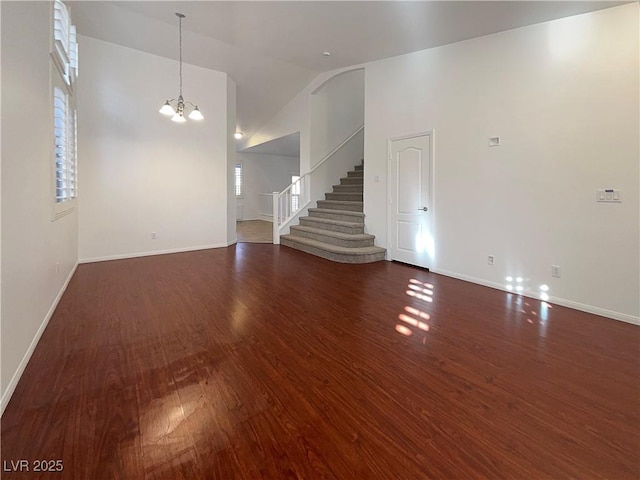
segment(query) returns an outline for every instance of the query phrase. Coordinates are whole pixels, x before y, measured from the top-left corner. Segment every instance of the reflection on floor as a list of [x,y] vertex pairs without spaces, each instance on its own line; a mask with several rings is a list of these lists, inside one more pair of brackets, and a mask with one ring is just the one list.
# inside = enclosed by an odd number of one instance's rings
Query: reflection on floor
[[272,228],[272,224],[273,223],[261,220],[246,220],[237,222],[237,242],[254,243],[272,243],[273,237]]

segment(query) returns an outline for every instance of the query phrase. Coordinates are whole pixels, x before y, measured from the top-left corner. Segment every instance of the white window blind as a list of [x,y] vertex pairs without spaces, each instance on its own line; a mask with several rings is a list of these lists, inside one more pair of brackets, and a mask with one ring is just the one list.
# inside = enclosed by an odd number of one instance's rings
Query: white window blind
[[56,203],[64,202],[76,197],[76,173],[77,169],[76,150],[76,113],[70,109],[68,95],[61,88],[54,87],[54,128],[55,150],[55,197]]
[[54,36],[56,51],[60,57],[64,64],[69,62],[69,46],[70,34],[69,36],[70,25],[68,11],[65,5],[60,0],[55,0],[53,5],[54,11]]
[[75,108],[74,85],[78,69],[78,55],[77,34],[75,26],[71,25],[71,20],[67,6],[59,0],[54,0],[52,10],[52,20],[53,31],[51,61],[51,77],[53,96],[54,162],[52,179],[54,203],[53,214],[54,220],[73,210],[75,202],[70,201],[77,198],[77,116]]
[[71,72],[74,81],[78,76],[78,54],[77,33],[75,25],[70,25],[70,41],[69,60]]
[[69,13],[67,7],[60,0],[55,0],[53,6],[53,36],[54,50],[53,55],[56,65],[59,69],[62,76],[67,84],[71,85],[77,76],[78,64],[78,53],[76,29],[71,23]]
[[242,164],[238,162],[235,166],[235,192],[236,198],[241,198],[243,194],[243,177]]
[[67,164],[69,171],[69,177],[68,181],[69,187],[69,198],[77,198],[77,114],[76,110],[71,110],[69,117],[69,131],[71,135],[70,142],[70,146]]

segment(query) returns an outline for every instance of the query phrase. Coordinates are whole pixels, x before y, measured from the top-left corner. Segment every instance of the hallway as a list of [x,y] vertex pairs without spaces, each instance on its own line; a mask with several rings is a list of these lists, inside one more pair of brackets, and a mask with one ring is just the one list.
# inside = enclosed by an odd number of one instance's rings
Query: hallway
[[273,225],[271,222],[260,220],[246,220],[244,221],[237,221],[237,241],[240,243],[272,243],[273,239]]

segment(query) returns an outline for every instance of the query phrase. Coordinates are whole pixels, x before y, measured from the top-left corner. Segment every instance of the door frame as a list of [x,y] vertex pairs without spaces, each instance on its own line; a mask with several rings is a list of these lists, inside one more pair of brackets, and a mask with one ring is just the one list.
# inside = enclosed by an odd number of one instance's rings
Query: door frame
[[[390,184],[392,177],[392,160],[391,148],[394,141],[404,140],[424,136],[429,136],[429,155],[430,159],[429,166],[429,177],[430,181],[429,190],[429,201],[431,206],[432,224],[432,229],[435,237],[436,214],[435,201],[435,171],[434,167],[435,161],[435,128],[432,129],[410,134],[387,138],[387,152],[386,156],[387,162],[387,178],[386,189],[387,193],[386,210],[387,251],[390,252],[389,245],[393,230],[392,225],[392,219],[390,191]],[[435,268],[435,252],[431,265],[427,268],[431,269]],[[394,260],[388,256],[387,260]]]

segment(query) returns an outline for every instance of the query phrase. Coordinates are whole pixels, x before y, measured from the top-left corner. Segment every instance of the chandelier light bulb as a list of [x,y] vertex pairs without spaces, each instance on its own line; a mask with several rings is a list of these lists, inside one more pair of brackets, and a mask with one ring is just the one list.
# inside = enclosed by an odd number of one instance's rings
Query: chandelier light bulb
[[196,105],[194,109],[189,115],[189,118],[193,120],[202,120],[204,117]]
[[159,111],[161,114],[169,116],[173,115],[176,113],[174,109],[170,104],[168,100],[164,104]]
[[173,121],[177,123],[182,123],[186,122],[186,120],[184,116],[180,113],[175,113],[171,119]]

